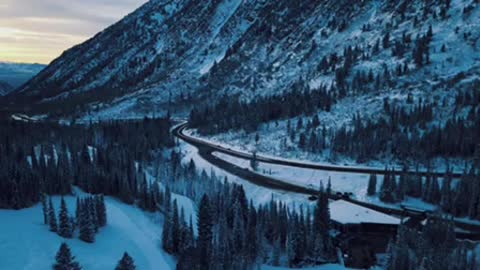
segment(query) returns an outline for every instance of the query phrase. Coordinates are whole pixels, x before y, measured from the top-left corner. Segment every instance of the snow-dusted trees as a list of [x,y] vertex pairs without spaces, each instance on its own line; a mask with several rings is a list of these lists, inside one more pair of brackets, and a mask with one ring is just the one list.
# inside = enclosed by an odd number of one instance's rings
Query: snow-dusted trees
[[118,263],[115,269],[116,270],[135,270],[136,268],[133,258],[126,252],[125,252],[122,257],[120,261]]
[[401,226],[398,231],[395,243],[392,243],[389,248],[387,270],[417,269],[478,269],[479,265],[476,261],[475,256],[471,256],[464,242],[460,242],[455,239],[454,224],[447,220],[435,217],[430,217],[427,221],[421,233],[420,232]]
[[59,250],[56,255],[55,258],[56,261],[52,268],[55,270],[80,270],[81,268],[78,262],[75,261],[75,257],[71,254],[71,250],[70,249],[66,243],[62,243]]
[[66,238],[72,238],[73,234],[73,224],[69,215],[66,203],[63,197],[61,199],[61,203],[58,221],[59,221],[58,234],[63,237]]
[[333,91],[325,86],[320,87],[314,91],[310,91],[308,84],[302,81],[298,81],[292,85],[290,91],[284,94],[255,99],[248,103],[232,97],[224,97],[215,104],[194,108],[190,114],[189,124],[203,133],[212,133],[225,131],[231,129],[236,129],[243,128],[248,131],[255,131],[259,125],[264,122],[294,117],[305,114],[311,114],[318,109],[329,110],[335,100]]
[[62,196],[60,206],[60,211],[58,217],[58,226],[54,208],[51,197],[49,200],[47,222],[52,232],[57,232],[59,236],[66,238],[72,238],[77,226],[79,229],[79,238],[86,242],[92,243],[95,239],[95,234],[99,229],[107,224],[107,214],[103,195],[97,195],[93,196],[89,196],[82,198],[77,198],[75,217],[70,216],[65,199]]
[[[305,264],[318,264],[330,261],[335,261],[334,247],[329,233],[330,225],[330,217],[328,207],[328,196],[323,191],[319,196],[319,200],[316,207],[304,208],[299,212],[295,209],[290,209],[284,204],[273,200],[269,203],[255,207],[252,202],[248,204],[243,187],[225,182],[221,183],[213,174],[209,177],[205,173],[191,175],[194,181],[185,179],[187,185],[195,190],[189,194],[208,193],[204,196],[191,198],[199,202],[198,228],[198,236],[194,239],[193,227],[183,222],[186,218],[174,213],[179,211],[175,200],[167,210],[162,239],[164,250],[179,256],[177,269],[193,269],[207,266],[211,269],[249,269],[261,263],[300,265]],[[184,190],[185,183],[180,180],[176,180],[171,187],[179,191]],[[286,257],[291,258],[287,262],[279,260]],[[179,243],[180,248],[175,248],[175,243]],[[188,245],[183,244],[187,240]],[[202,258],[210,258],[208,261]]]
[[[480,219],[480,172],[473,164],[468,171],[467,169],[454,185],[451,171],[447,170],[444,176],[439,178],[437,173],[432,173],[428,170],[424,177],[417,171],[416,173],[408,172],[408,168],[404,167],[402,171],[397,171],[385,169],[383,181],[378,195],[381,200],[388,203],[400,202],[404,200],[406,196],[420,198],[424,201],[439,206],[446,213],[459,217],[468,217],[472,219]],[[371,196],[373,189],[374,175],[371,175],[369,181],[367,189],[367,193]]]
[[91,196],[84,198],[80,199],[77,207],[78,217],[77,223],[78,223],[80,235],[79,236],[80,239],[86,242],[91,243],[95,241],[95,235],[99,230],[99,228],[105,226],[107,222],[107,215],[104,200],[102,195],[95,196]]
[[[33,205],[41,200],[41,194],[56,195],[66,195],[71,193],[72,184],[77,186],[90,193],[116,196],[127,202],[131,203],[140,196],[141,176],[135,171],[135,162],[150,160],[152,152],[174,144],[169,130],[170,124],[170,119],[150,119],[146,118],[142,121],[130,122],[105,122],[86,125],[62,125],[49,122],[40,122],[0,121],[0,140],[5,143],[0,144],[0,167],[5,169],[0,171],[0,188],[3,192],[0,196],[0,208],[21,208]],[[148,207],[156,206],[149,200]]]

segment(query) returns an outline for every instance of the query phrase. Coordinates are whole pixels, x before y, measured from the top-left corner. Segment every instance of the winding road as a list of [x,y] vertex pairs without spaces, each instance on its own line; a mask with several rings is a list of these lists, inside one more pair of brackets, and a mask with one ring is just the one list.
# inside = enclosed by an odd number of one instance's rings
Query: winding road
[[[375,174],[382,175],[386,173],[384,169],[347,166],[339,166],[323,164],[301,163],[303,162],[267,157],[256,154],[256,161],[272,164],[294,167],[327,171],[352,173]],[[213,151],[224,153],[236,157],[249,160],[253,159],[253,154],[243,152],[234,150],[217,145],[210,142],[186,135],[183,131],[188,127],[188,123],[183,123],[173,129],[174,135],[191,144],[200,149],[201,148],[210,152],[215,152]],[[409,171],[408,174],[425,176],[429,175],[432,176],[436,175],[438,177],[442,178],[445,176],[445,172],[428,172],[422,171],[418,172],[414,171]],[[462,174],[457,172],[452,172],[451,175],[454,178],[458,178],[462,176]],[[396,172],[399,174],[402,172],[398,171]]]
[[[229,149],[185,134],[184,130],[188,127],[188,123],[183,123],[175,127],[172,132],[175,136],[189,144],[195,146],[198,150],[200,157],[213,165],[254,184],[260,186],[285,192],[290,192],[302,194],[309,196],[318,194],[318,190],[269,177],[238,166],[214,156],[212,152],[221,152],[236,157],[249,160],[253,158],[251,154]],[[372,173],[379,174],[384,174],[384,170],[372,168],[345,167],[316,164],[306,164],[295,161],[291,161],[264,157],[257,155],[257,160],[261,162],[280,165],[295,167],[330,171],[352,173],[363,173],[368,174]],[[330,194],[330,199],[342,199],[358,205],[384,213],[404,217],[411,217],[416,218],[423,214],[416,211],[382,206],[361,201],[355,199],[341,194]],[[465,239],[480,240],[480,225],[472,223],[455,220],[456,227],[473,232]],[[461,174],[453,174],[453,177],[459,177]],[[408,172],[415,175],[418,172]],[[436,173],[440,176],[445,176],[441,173]],[[427,175],[423,171],[421,175]]]

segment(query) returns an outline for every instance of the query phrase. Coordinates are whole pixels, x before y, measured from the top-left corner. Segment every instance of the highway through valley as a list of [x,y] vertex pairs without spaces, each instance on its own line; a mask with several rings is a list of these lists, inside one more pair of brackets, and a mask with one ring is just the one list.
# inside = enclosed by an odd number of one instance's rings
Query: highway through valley
[[[188,126],[188,123],[183,123],[175,127],[172,131],[173,135],[187,143],[196,147],[201,158],[213,165],[233,175],[259,186],[284,192],[289,192],[301,194],[308,196],[313,196],[317,195],[319,191],[315,189],[266,176],[247,169],[243,168],[214,156],[212,152],[219,152],[239,158],[250,160],[254,157],[252,154],[237,151],[185,134],[185,130]],[[348,173],[383,174],[384,170],[372,168],[343,167],[318,164],[311,164],[259,156],[257,154],[256,161],[267,163],[295,167]],[[387,214],[404,217],[418,218],[421,214],[417,211],[388,207],[357,200],[349,196],[333,193],[329,195],[331,199],[342,199],[367,208]],[[471,237],[464,237],[473,240],[480,240],[480,225],[459,220],[455,220],[456,227],[472,232]],[[444,174],[438,173],[438,176],[444,176]],[[453,177],[460,177],[454,174]],[[413,174],[416,172],[408,172]]]

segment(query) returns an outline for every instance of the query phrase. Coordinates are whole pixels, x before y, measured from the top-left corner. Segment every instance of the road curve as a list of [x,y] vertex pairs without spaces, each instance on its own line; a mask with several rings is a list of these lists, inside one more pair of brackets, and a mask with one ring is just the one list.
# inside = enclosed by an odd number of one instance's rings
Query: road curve
[[[250,170],[242,168],[212,155],[212,152],[216,151],[221,152],[245,159],[251,159],[251,156],[243,153],[220,147],[219,146],[184,134],[183,132],[187,126],[187,122],[179,125],[172,129],[172,133],[177,137],[189,144],[195,146],[199,151],[199,155],[205,160],[211,164],[254,184],[260,186],[285,192],[290,192],[308,195],[318,195],[318,190],[280,180],[256,173]],[[418,212],[389,207],[382,206],[361,201],[346,196],[334,194],[329,194],[330,198],[335,200],[342,199],[358,205],[378,211],[386,214],[395,215],[403,217],[411,217],[415,218],[419,216]],[[480,240],[480,226],[476,224],[455,220],[454,222],[457,227],[472,232],[468,235],[463,239]],[[370,173],[383,173],[383,170],[366,170],[362,168],[351,168],[348,170],[332,166],[329,171]],[[278,164],[275,159],[257,159],[260,161],[269,160],[269,163],[293,166],[283,160]],[[315,168],[316,170],[325,167],[321,165]],[[301,163],[293,162],[295,164],[302,165]],[[294,166],[298,167],[307,168],[302,166]]]
[[[260,162],[302,168],[313,169],[327,171],[354,173],[375,174],[383,175],[386,171],[384,169],[343,166],[339,166],[319,164],[302,163],[298,161],[293,161],[278,159],[257,155],[256,159]],[[215,144],[186,135],[183,131],[188,127],[188,123],[182,123],[173,130],[174,135],[189,143],[198,147],[206,148],[211,152],[215,151],[227,154],[236,157],[249,160],[253,158],[252,154],[229,149]],[[407,174],[427,176],[427,175],[440,177],[444,177],[446,173],[438,172],[421,172],[409,171]],[[453,178],[460,178],[463,174],[453,172],[451,174]],[[399,174],[402,172],[398,171],[396,172]]]

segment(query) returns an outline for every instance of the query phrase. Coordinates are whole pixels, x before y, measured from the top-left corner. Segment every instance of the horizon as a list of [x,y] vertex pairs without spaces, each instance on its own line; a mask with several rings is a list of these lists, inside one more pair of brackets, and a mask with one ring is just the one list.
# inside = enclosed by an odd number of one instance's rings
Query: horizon
[[66,1],[44,0],[40,2],[29,0],[4,0],[6,3],[0,3],[0,62],[23,64],[40,64],[47,65],[62,54],[66,50],[87,40],[97,33],[110,26],[148,1],[149,0],[121,0],[117,1],[107,0],[96,1],[92,0],[76,0]]

